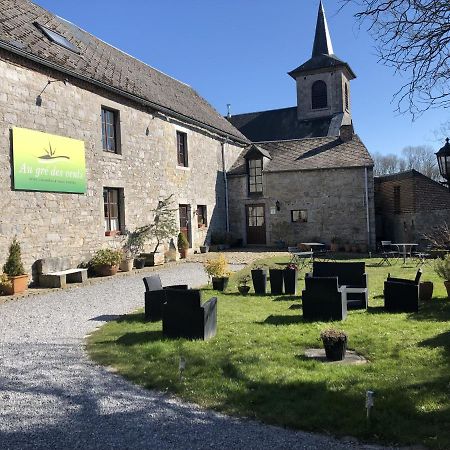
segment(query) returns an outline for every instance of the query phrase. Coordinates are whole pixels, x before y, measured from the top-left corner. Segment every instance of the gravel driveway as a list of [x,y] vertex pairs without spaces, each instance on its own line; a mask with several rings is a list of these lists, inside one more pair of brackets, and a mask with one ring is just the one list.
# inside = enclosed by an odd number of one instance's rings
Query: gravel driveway
[[[78,288],[44,294],[5,303],[0,306],[0,449],[198,449],[203,448],[238,449],[335,449],[366,448],[356,442],[339,440],[302,432],[295,432],[246,420],[239,420],[201,409],[195,405],[187,404],[160,393],[142,389],[92,363],[84,352],[84,336],[103,323],[143,305],[143,285],[140,274],[124,277],[119,277]],[[187,263],[159,271],[164,284],[188,282],[191,286],[203,285],[207,280],[200,264]]]

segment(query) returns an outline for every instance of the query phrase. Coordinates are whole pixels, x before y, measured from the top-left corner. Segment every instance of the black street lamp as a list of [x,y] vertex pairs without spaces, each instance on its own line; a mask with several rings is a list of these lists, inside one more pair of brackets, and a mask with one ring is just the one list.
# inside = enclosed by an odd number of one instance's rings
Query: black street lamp
[[450,191],[450,147],[449,138],[446,138],[446,143],[436,154],[438,162],[440,174],[442,178],[446,180],[444,183],[445,185],[446,183]]

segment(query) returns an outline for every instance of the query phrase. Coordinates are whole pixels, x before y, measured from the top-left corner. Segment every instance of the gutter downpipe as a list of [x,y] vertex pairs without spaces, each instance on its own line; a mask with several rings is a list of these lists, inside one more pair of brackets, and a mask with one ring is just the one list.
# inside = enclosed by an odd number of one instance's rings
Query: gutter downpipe
[[371,242],[370,241],[370,224],[369,209],[369,205],[368,200],[369,202],[368,189],[368,170],[366,166],[365,169],[365,196],[366,210],[367,230],[367,241],[369,252],[371,248],[370,246]]
[[225,145],[229,142],[228,135],[225,140],[221,142],[222,160],[223,176],[224,180],[225,198],[225,207],[226,217],[225,215],[226,223],[226,231],[228,232],[230,231],[229,218],[229,208],[228,189],[227,174],[226,170],[225,155]]

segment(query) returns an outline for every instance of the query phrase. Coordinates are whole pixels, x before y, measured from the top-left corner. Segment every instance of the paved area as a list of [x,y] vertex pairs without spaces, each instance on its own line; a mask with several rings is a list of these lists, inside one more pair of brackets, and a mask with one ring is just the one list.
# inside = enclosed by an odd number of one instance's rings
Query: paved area
[[[84,352],[84,337],[105,322],[141,306],[143,302],[143,285],[140,274],[126,277],[117,277],[80,288],[43,294],[6,302],[0,306],[0,449],[202,449],[209,448],[232,449],[336,449],[366,448],[353,440],[341,440],[264,425],[254,421],[231,418],[182,402],[164,394],[142,389],[90,361]],[[206,279],[201,264],[187,263],[159,271],[164,284],[188,282],[192,287],[205,283]]]

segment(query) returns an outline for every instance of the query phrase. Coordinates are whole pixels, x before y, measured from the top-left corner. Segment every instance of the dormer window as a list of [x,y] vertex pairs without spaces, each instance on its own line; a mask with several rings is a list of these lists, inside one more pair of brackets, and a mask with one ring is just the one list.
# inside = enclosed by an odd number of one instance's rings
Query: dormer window
[[328,107],[327,100],[327,86],[325,82],[320,80],[314,82],[311,89],[312,101],[312,109],[322,109]]
[[248,190],[249,194],[255,194],[262,193],[263,189],[262,178],[262,172],[263,166],[262,157],[257,159],[249,159],[247,163],[248,177]]

